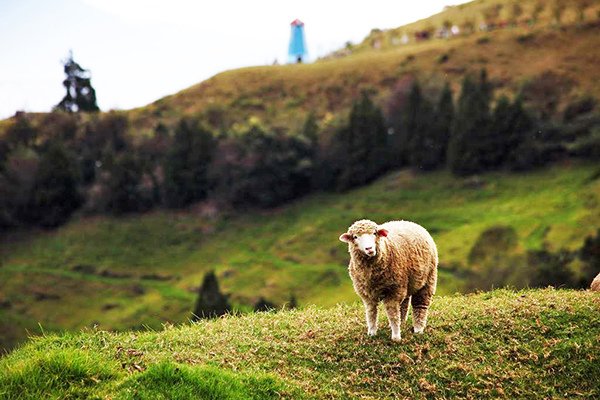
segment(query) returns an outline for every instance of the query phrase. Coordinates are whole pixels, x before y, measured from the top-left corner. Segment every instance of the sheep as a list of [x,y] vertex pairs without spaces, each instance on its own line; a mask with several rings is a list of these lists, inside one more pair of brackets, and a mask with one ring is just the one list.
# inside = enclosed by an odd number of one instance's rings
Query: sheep
[[339,237],[340,241],[347,243],[350,255],[349,272],[355,291],[364,303],[366,314],[367,332],[370,337],[377,334],[378,303],[383,300],[392,333],[391,340],[400,341],[400,324],[407,319],[409,301],[412,305],[414,334],[422,334],[426,326],[428,309],[436,289],[437,279],[438,254],[435,242],[426,229],[415,223],[407,221],[392,221],[379,225],[369,220],[359,220],[352,224],[347,231]]
[[590,286],[590,290],[593,291],[600,291],[600,272],[593,280]]

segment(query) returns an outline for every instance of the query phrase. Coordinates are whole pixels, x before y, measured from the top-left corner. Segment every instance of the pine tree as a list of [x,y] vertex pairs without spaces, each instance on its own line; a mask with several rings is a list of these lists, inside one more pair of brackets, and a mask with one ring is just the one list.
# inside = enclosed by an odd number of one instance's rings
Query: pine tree
[[523,106],[522,98],[519,95],[512,104],[504,95],[498,101],[494,111],[493,121],[491,129],[491,139],[485,150],[486,154],[486,168],[493,168],[504,164],[512,155],[516,150],[526,139],[525,135],[533,129],[533,120],[525,110]]
[[466,76],[463,83],[448,149],[448,164],[453,172],[460,175],[467,175],[482,171],[485,167],[485,161],[484,148],[489,137],[491,120],[490,113],[491,86],[487,80],[487,73],[482,70],[478,84],[470,76]]
[[433,151],[435,154],[434,160],[437,162],[436,166],[443,165],[446,161],[446,155],[451,133],[455,113],[452,90],[447,82],[443,89],[438,102],[435,113],[435,117],[433,129],[434,135],[434,147]]
[[349,124],[338,131],[336,137],[338,151],[344,156],[338,158],[344,161],[337,184],[338,190],[346,190],[353,187],[364,184],[384,172],[389,164],[389,153],[387,137],[387,131],[381,110],[372,102],[367,93],[363,93],[360,100],[354,103],[349,118]]
[[221,293],[218,280],[213,270],[205,274],[201,287],[200,287],[197,301],[192,318],[192,320],[197,320],[203,318],[214,318],[226,314],[231,311],[231,307],[228,302],[227,296]]
[[166,158],[165,165],[165,197],[167,205],[174,208],[180,208],[203,199],[207,196],[209,189],[208,168],[213,158],[216,146],[216,140],[212,133],[201,127],[196,119],[183,118],[179,123],[175,131],[174,142]]
[[55,108],[69,112],[90,112],[99,111],[96,101],[96,95],[95,90],[91,84],[91,75],[89,71],[83,68],[77,63],[73,59],[72,53],[70,53],[68,58],[64,63],[64,71],[67,77],[63,82],[66,92],[65,96]]
[[50,142],[42,153],[31,196],[27,209],[27,215],[22,217],[27,220],[45,227],[56,227],[65,222],[69,217],[82,203],[82,198],[78,190],[78,172],[75,160],[64,148],[60,142]]
[[435,166],[436,162],[434,159],[433,149],[435,145],[435,140],[432,121],[433,107],[429,102],[422,94],[419,84],[415,81],[411,90],[405,112],[405,127],[407,135],[409,152],[409,161],[412,166],[421,169],[430,169]]

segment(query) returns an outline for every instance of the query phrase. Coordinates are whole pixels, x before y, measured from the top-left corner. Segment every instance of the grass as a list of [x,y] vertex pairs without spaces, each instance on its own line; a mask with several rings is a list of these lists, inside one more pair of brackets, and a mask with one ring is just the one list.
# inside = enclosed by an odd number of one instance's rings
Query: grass
[[177,323],[188,321],[203,276],[208,270],[215,269],[223,290],[237,310],[248,311],[261,296],[282,307],[294,295],[302,306],[312,304],[327,307],[356,300],[346,269],[348,257],[345,247],[336,239],[354,220],[367,217],[379,222],[395,219],[410,219],[428,228],[438,244],[441,260],[439,294],[450,294],[465,290],[464,271],[477,269],[468,259],[471,249],[485,230],[499,226],[514,230],[517,241],[511,255],[524,255],[526,251],[545,248],[551,251],[579,249],[586,236],[594,234],[600,223],[600,182],[597,178],[598,164],[573,164],[522,174],[494,173],[482,176],[475,188],[471,180],[453,177],[445,171],[417,175],[406,170],[392,173],[366,187],[343,194],[314,194],[280,209],[207,219],[192,212],[157,212],[117,219],[108,217],[78,219],[52,232],[27,232],[4,238],[0,245],[0,340],[7,348],[25,338],[26,331],[39,332],[38,321],[48,331],[96,326],[106,329],[160,329],[164,322]]
[[38,337],[0,360],[0,397],[10,399],[69,398],[198,398],[205,394],[209,398],[519,398],[594,398],[600,395],[600,386],[596,378],[600,373],[600,296],[591,292],[546,289],[521,291],[501,290],[470,295],[438,296],[433,303],[425,335],[412,335],[404,325],[402,343],[391,342],[385,317],[379,319],[380,331],[375,338],[367,338],[362,307],[355,303],[323,310],[314,306],[301,310],[233,316],[181,326],[166,326],[163,331],[114,333],[98,330]]

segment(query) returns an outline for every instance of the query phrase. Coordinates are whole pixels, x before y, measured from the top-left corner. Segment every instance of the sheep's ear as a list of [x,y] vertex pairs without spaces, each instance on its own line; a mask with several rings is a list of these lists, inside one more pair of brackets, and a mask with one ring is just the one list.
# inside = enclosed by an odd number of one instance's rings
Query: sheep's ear
[[378,235],[383,237],[387,237],[388,233],[389,233],[388,230],[381,228],[382,229],[378,229],[378,232],[377,230]]
[[349,233],[345,233],[341,235],[340,234],[339,240],[343,242],[349,243],[352,242],[353,237]]

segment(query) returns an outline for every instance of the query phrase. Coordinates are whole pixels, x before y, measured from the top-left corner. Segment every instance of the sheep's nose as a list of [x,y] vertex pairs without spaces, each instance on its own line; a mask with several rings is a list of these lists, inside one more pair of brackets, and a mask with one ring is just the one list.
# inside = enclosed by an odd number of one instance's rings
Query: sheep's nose
[[365,251],[369,251],[372,250],[372,247],[367,247],[366,246]]

